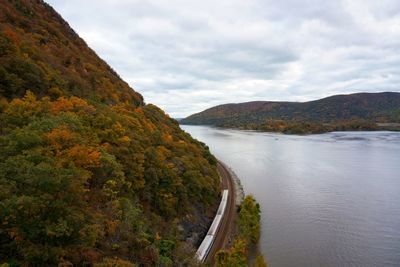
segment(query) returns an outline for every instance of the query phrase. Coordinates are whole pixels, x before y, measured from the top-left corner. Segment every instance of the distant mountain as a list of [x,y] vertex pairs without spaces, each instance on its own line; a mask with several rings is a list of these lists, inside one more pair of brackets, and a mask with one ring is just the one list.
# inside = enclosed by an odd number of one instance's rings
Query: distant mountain
[[334,123],[352,120],[363,120],[371,122],[379,122],[383,123],[394,122],[400,122],[400,93],[392,92],[383,92],[381,93],[359,93],[347,95],[338,95],[332,96],[318,100],[306,102],[288,102],[266,101],[258,101],[242,103],[220,105],[192,115],[180,121],[181,124],[207,125],[227,126],[225,125],[238,126],[242,126],[250,124],[263,124],[269,121],[274,121],[278,120],[296,122],[321,123]]

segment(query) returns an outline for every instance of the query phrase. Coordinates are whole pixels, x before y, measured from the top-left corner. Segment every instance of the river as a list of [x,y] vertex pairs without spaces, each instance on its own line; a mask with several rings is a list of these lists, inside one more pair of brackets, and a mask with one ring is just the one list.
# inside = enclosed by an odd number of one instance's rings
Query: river
[[214,155],[232,168],[241,179],[246,194],[253,194],[261,205],[262,217],[262,232],[260,242],[260,248],[271,267],[300,266],[310,267],[317,266],[400,266],[400,133],[388,132],[338,132],[304,136],[221,129],[204,126],[191,126],[181,125],[183,129],[197,139],[207,144]]

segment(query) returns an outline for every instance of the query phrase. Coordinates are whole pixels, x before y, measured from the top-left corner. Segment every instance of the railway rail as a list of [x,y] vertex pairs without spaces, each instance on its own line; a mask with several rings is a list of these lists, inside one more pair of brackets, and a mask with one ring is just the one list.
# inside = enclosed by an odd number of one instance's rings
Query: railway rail
[[221,222],[224,215],[227,204],[228,197],[229,191],[225,189],[222,194],[222,198],[216,215],[207,233],[207,234],[203,240],[196,253],[197,256],[199,261],[204,262],[209,253],[214,242],[218,231],[220,226],[221,226]]
[[235,186],[233,178],[223,163],[218,162],[217,168],[222,182],[222,198],[216,215],[206,235],[196,253],[197,259],[202,262],[209,262],[213,267],[215,254],[221,249],[227,248],[234,226],[236,214],[236,201]]

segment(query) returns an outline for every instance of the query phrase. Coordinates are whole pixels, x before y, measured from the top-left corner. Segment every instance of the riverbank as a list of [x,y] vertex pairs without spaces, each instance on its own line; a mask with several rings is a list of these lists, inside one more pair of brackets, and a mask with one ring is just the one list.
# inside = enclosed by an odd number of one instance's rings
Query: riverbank
[[241,181],[234,171],[226,164],[220,161],[219,164],[229,176],[234,185],[235,199],[235,204],[236,208],[234,220],[231,224],[232,228],[228,237],[228,241],[224,247],[216,255],[216,259],[218,263],[219,255],[222,255],[223,260],[221,262],[228,263],[235,265],[241,263],[246,264],[252,267],[256,260],[263,263],[265,262],[263,257],[260,253],[259,247],[260,227],[260,212],[259,205],[252,196],[245,196],[244,190]]
[[225,210],[225,214],[222,219],[218,230],[216,234],[212,245],[207,256],[205,261],[213,265],[215,255],[219,250],[224,249],[228,247],[231,240],[234,232],[237,215],[236,198],[235,189],[235,185],[234,180],[230,173],[219,161],[217,165],[217,170],[220,177],[221,178],[222,190],[228,190],[228,197],[227,204]]
[[216,157],[233,168],[240,178],[246,193],[252,193],[260,204],[262,221],[261,230],[260,249],[271,266],[345,266],[352,262],[358,266],[398,266],[399,259],[399,227],[400,215],[398,207],[400,189],[398,176],[399,170],[400,133],[392,132],[338,132],[307,136],[298,136],[250,131],[222,130],[214,127],[194,126],[183,126],[193,137],[205,143]]
[[238,124],[234,124],[226,123],[215,125],[215,127],[223,129],[251,130],[263,132],[270,132],[288,134],[296,134],[303,135],[318,134],[339,131],[400,131],[400,123],[378,123],[360,120],[325,123],[317,122],[295,121],[281,121],[270,121],[261,124],[253,123],[248,124],[244,123]]
[[235,193],[236,197],[236,201],[235,202],[236,206],[240,206],[245,196],[244,190],[240,180],[239,178],[233,170],[226,164],[219,160],[218,162],[223,166],[230,175],[231,178],[234,184]]
[[228,175],[228,176],[231,180],[233,184],[233,189],[235,196],[235,215],[231,222],[231,229],[227,238],[227,241],[223,248],[222,246],[220,249],[227,249],[232,246],[235,239],[237,235],[237,225],[236,225],[238,217],[237,209],[240,206],[244,199],[245,194],[244,193],[243,187],[239,178],[233,170],[228,165],[223,162],[219,160],[217,161],[220,165]]

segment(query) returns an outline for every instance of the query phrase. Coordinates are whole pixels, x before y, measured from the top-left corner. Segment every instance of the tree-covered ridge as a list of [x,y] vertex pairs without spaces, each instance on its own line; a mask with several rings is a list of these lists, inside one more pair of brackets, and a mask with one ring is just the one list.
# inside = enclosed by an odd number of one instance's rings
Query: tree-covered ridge
[[7,0],[0,3],[0,265],[23,266],[143,266],[193,264],[193,237],[187,242],[191,229],[207,228],[202,220],[207,209],[218,201],[220,182],[216,170],[216,161],[205,145],[193,139],[179,128],[178,124],[154,105],[145,105],[140,94],[131,89],[105,62],[101,60],[52,8],[41,0]]
[[9,99],[24,96],[26,89],[30,90],[38,96],[50,96],[54,99],[60,96],[79,96],[94,101],[114,104],[119,103],[128,103],[138,106],[143,105],[142,96],[134,91],[102,60],[87,45],[49,5],[40,0],[6,0],[0,2],[0,95]]
[[154,265],[161,260],[168,262],[180,262],[185,246],[181,241],[177,226],[186,214],[190,214],[195,204],[204,208],[214,203],[219,192],[219,180],[215,171],[215,160],[205,147],[180,130],[176,122],[168,117],[156,107],[151,105],[135,108],[131,106],[117,105],[111,107],[104,105],[94,106],[79,97],[62,98],[52,101],[47,96],[39,100],[30,92],[22,99],[15,99],[5,105],[0,117],[1,130],[0,145],[0,260],[30,265],[53,265],[65,260],[78,265],[87,262],[100,262],[108,257],[118,256],[122,259],[137,263]]
[[[282,128],[295,132],[302,124],[309,124],[323,128],[323,124],[331,124],[333,129],[353,125],[348,128],[355,128],[360,125],[388,122],[395,123],[400,121],[400,93],[388,92],[383,93],[364,93],[345,95],[338,95],[314,101],[304,102],[277,102],[261,101],[233,104],[227,104],[213,107],[204,111],[190,116],[180,121],[183,124],[199,124],[214,125],[226,127],[237,127],[241,128],[279,131],[279,129],[283,124],[287,124]],[[323,131],[330,130],[330,128],[324,128]],[[302,125],[305,127],[310,127],[306,125]]]

